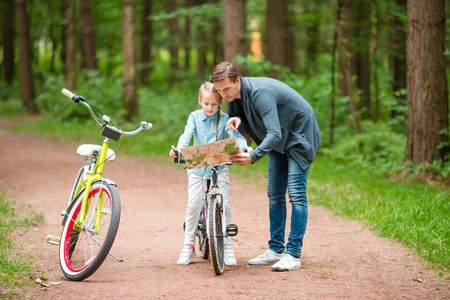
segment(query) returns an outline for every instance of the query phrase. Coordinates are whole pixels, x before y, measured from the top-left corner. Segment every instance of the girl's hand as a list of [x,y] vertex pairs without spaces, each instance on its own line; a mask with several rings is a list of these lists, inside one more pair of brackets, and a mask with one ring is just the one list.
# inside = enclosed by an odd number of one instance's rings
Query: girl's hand
[[234,131],[238,131],[238,128],[241,123],[241,122],[240,118],[236,117],[233,117],[228,120],[226,125],[230,130]]
[[[169,155],[173,158],[175,158],[173,159],[177,158],[176,153],[175,155],[175,150],[176,148],[172,145],[171,147],[173,148],[170,150],[170,154]],[[180,150],[178,150],[178,154],[180,157],[181,153],[180,155]]]

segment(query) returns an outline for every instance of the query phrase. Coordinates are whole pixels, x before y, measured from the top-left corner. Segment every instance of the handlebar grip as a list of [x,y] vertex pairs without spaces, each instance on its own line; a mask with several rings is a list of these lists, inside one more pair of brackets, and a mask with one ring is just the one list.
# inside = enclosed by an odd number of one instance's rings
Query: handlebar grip
[[186,158],[179,158],[179,152],[177,148],[174,149],[174,150],[176,157],[175,159],[174,157],[174,163],[178,163],[182,164],[186,162],[185,159]]
[[148,121],[148,125],[146,129],[151,129],[153,126],[153,124],[149,122]]
[[73,99],[73,96],[75,96],[75,94],[68,90],[64,88],[62,90],[62,94],[63,94],[67,97]]
[[174,157],[174,163],[178,163],[179,161],[178,149],[176,147],[174,150],[176,157],[175,159]]

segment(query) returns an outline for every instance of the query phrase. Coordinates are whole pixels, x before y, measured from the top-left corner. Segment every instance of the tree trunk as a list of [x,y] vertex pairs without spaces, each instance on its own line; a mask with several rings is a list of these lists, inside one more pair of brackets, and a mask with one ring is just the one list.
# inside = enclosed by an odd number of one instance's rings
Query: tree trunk
[[[341,17],[339,21],[339,29],[341,33],[340,40],[346,43],[345,48],[347,57],[345,61],[341,59],[339,65],[339,71],[342,76],[342,79],[339,84],[342,96],[350,96],[354,98],[358,88],[361,92],[361,100],[358,107],[362,109],[364,118],[371,116],[370,81],[369,49],[370,37],[370,3],[365,0],[338,0],[341,6]],[[350,94],[349,87],[345,74],[349,68],[351,78],[356,77],[356,84],[352,89],[353,95]],[[347,62],[348,59],[349,65],[345,65]]]
[[224,59],[231,62],[235,62],[236,56],[240,55],[245,57],[247,55],[246,36],[246,19],[245,0],[225,0],[224,3]]
[[64,0],[64,16],[66,25],[64,34],[65,36],[65,67],[66,83],[69,89],[76,89],[76,43],[75,20],[75,0]]
[[5,81],[9,86],[12,82],[14,71],[14,62],[15,58],[14,53],[14,0],[5,0],[3,4],[4,8],[3,13],[3,59],[4,77]]
[[122,0],[123,18],[122,24],[123,34],[123,83],[122,96],[123,98],[122,107],[124,111],[123,117],[128,121],[132,121],[134,116],[138,116],[137,84],[136,83],[136,71],[134,39],[135,34],[134,31],[134,20],[135,16],[134,7],[134,0]]
[[358,30],[355,32],[356,36],[356,46],[353,50],[355,56],[357,83],[356,81],[356,86],[361,92],[361,96],[359,108],[362,110],[362,117],[367,119],[372,116],[371,106],[370,81],[370,57],[369,59],[371,36],[371,18],[371,5],[369,0],[358,0],[356,4],[356,18],[355,22],[357,25]]
[[[187,14],[184,19],[185,21],[184,31],[183,40],[185,57],[184,58],[184,70],[189,71],[190,69],[190,60],[191,46],[189,40],[190,42],[191,24],[191,20]],[[186,0],[185,5],[186,9],[187,8],[191,7],[191,2],[190,0]]]
[[320,37],[320,30],[321,20],[319,14],[319,5],[314,1],[308,1],[304,4],[307,8],[307,13],[312,14],[314,17],[309,20],[308,24],[301,26],[305,29],[307,39],[305,49],[305,67],[304,71],[303,71],[305,75],[314,74],[317,67],[317,57],[319,53]]
[[141,72],[141,83],[144,87],[149,85],[149,78],[151,58],[151,52],[152,28],[152,22],[148,18],[152,12],[152,0],[143,0],[143,4],[142,27],[142,34],[141,61],[142,65]]
[[[396,16],[393,24],[393,28],[394,32],[391,45],[393,53],[392,58],[393,85],[392,87],[394,92],[398,91],[398,90],[407,88],[407,83],[406,60],[407,55],[406,52],[406,45],[407,35],[406,26],[405,22],[402,22],[399,16]],[[397,103],[399,105],[407,105],[406,95],[396,95]],[[397,0],[397,5],[401,6],[406,12],[406,0]],[[391,117],[393,118],[400,113],[395,109],[391,111]]]
[[[283,66],[287,66],[287,55],[288,33],[288,21],[287,0],[267,0],[266,19],[266,36],[265,43],[266,53],[265,57],[273,64]],[[273,76],[277,74],[269,74]]]
[[[179,30],[178,19],[179,18],[175,17],[168,20],[169,38],[170,65],[171,71],[176,74],[179,70],[179,57],[178,53],[179,37]],[[168,0],[166,10],[167,8],[167,13],[171,13],[177,9],[177,4],[176,0]],[[177,79],[177,76],[174,77]]]
[[90,0],[80,0],[81,22],[81,32],[82,50],[83,62],[87,70],[98,70],[96,52],[96,47],[95,32],[91,17]]
[[23,104],[27,111],[33,113],[38,113],[38,110],[34,100],[35,95],[32,72],[31,63],[32,62],[31,55],[30,26],[29,28],[30,21],[27,12],[27,0],[15,0],[16,8],[17,30],[19,54],[19,70],[21,91]]
[[[334,6],[340,5],[340,20],[335,20],[338,32],[338,51],[339,55],[338,64],[338,69],[341,76],[339,83],[339,87],[341,96],[349,96],[350,94],[346,81],[345,76],[346,69],[350,67],[351,68],[350,73],[352,74],[356,74],[354,56],[350,53],[345,53],[346,57],[343,59],[339,50],[339,46],[342,41],[347,43],[353,40],[355,30],[355,26],[352,22],[353,8],[353,0],[330,0],[336,2]],[[346,51],[352,51],[347,46],[346,47]],[[349,67],[347,64],[347,60],[350,60]]]
[[[343,76],[343,88],[346,92],[349,97],[349,103],[353,126],[354,128],[355,134],[360,134],[360,128],[357,113],[356,105],[354,96],[355,94],[354,89],[355,91],[354,85],[352,81],[352,65],[351,60],[348,56],[348,42],[350,41],[348,37],[350,32],[347,27],[342,28],[339,24],[341,23],[343,16],[348,17],[348,3],[342,3],[346,1],[337,0],[333,0],[334,8],[333,7],[334,14],[334,18],[337,29],[338,42],[339,64],[340,71]],[[337,7],[340,7],[340,13],[339,17],[342,18],[338,20]],[[337,4],[336,1],[341,1]]]
[[[408,18],[407,49],[408,118],[407,145],[405,156],[405,161],[412,161],[415,165],[425,166],[436,160],[447,160],[446,156],[449,152],[448,117],[448,91],[446,69],[446,63],[444,55],[445,43],[445,25],[444,0],[431,0],[427,1],[417,0],[409,0],[407,4]],[[445,146],[438,148],[440,144]]]
[[[219,16],[215,16],[212,21],[212,25],[213,45],[213,67],[222,61],[223,61],[223,41],[222,28],[221,21]],[[214,3],[218,3],[220,1],[218,0],[214,0]]]
[[[206,70],[207,66],[207,58],[206,60],[207,52],[208,27],[203,20],[202,24],[198,24],[196,29],[197,33],[197,37],[196,42],[198,56],[197,63],[197,71],[199,76],[201,77],[205,76],[205,72],[209,71],[210,70]],[[205,4],[207,0],[196,0],[195,5],[199,6]]]

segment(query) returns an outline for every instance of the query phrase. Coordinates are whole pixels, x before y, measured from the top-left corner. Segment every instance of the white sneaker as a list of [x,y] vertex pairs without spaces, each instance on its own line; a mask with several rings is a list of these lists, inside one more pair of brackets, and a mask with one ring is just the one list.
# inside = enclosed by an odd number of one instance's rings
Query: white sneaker
[[177,264],[184,265],[188,265],[191,261],[196,255],[195,248],[193,247],[186,247],[182,249],[178,259]]
[[225,265],[230,266],[236,266],[237,264],[236,257],[235,259],[234,251],[231,249],[226,249],[225,247],[224,256],[224,261]]
[[273,251],[269,249],[261,255],[248,261],[248,264],[253,265],[265,265],[272,264],[277,262],[282,258],[284,254],[278,254]]
[[274,264],[271,268],[276,271],[290,271],[301,268],[301,263],[300,258],[296,258],[292,256],[289,254],[285,254],[281,259],[280,261]]

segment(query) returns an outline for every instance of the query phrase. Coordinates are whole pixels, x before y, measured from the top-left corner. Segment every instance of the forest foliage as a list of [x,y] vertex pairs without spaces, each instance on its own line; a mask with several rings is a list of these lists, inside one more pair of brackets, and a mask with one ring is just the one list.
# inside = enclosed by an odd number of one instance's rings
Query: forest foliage
[[[287,1],[289,49],[295,54],[282,66],[275,64],[267,56],[259,57],[252,51],[254,32],[259,32],[263,56],[270,38],[266,34],[268,1],[247,0],[245,13],[247,55],[234,58],[247,76],[271,76],[281,80],[297,90],[314,108],[323,136],[321,154],[343,163],[376,164],[386,175],[397,174],[399,170],[415,173],[430,172],[441,177],[448,177],[450,173],[448,157],[421,165],[412,164],[404,159],[407,143],[407,83],[396,90],[393,57],[406,54],[404,47],[393,42],[397,35],[404,36],[407,29],[406,1],[353,1],[354,18],[344,20],[345,1]],[[196,108],[197,90],[201,83],[208,80],[209,70],[225,57],[221,49],[226,43],[221,24],[225,23],[224,10],[225,1],[188,0],[148,1],[134,1],[134,51],[136,55],[137,77],[143,69],[148,68],[147,84],[143,79],[136,78],[139,117],[156,124],[150,138],[156,153],[163,153],[168,143],[175,143],[184,126],[188,113]],[[87,69],[81,48],[83,41],[79,6],[84,0],[28,2],[27,12],[29,16],[33,79],[36,105],[42,118],[66,122],[85,122],[89,116],[76,106],[66,104],[59,91],[67,86],[64,30],[67,20],[62,12],[69,3],[75,6],[74,12],[76,47],[76,93],[90,99],[108,115],[123,117],[123,50],[122,31],[123,8],[118,1],[90,1],[90,11],[95,33],[95,46],[98,69]],[[367,92],[358,88],[358,73],[351,75],[356,89],[350,94],[342,92],[342,71],[338,61],[339,29],[348,31],[347,27],[340,27],[335,23],[336,3],[340,5],[341,19],[338,24],[358,27],[348,41],[347,52],[366,54],[370,87]],[[17,38],[13,38],[14,58],[13,80],[8,83],[4,67],[0,86],[1,112],[3,116],[25,113],[19,80]],[[148,62],[143,62],[141,53],[144,37],[145,19],[151,24],[150,48],[151,56]],[[449,41],[446,40],[445,54],[447,65],[449,60]],[[144,7],[146,2],[151,4],[151,13],[146,17]],[[356,102],[357,112],[353,115],[349,103]],[[1,7],[3,15],[7,16],[7,4],[7,0]],[[449,147],[448,138],[437,147]],[[171,29],[170,20],[175,20],[176,32]],[[360,132],[354,129],[355,118],[357,119]],[[448,137],[448,127],[441,131]],[[172,50],[176,46],[175,64]],[[367,32],[366,37],[357,32]],[[447,38],[450,30],[446,25]],[[8,20],[16,21],[14,15]]]

